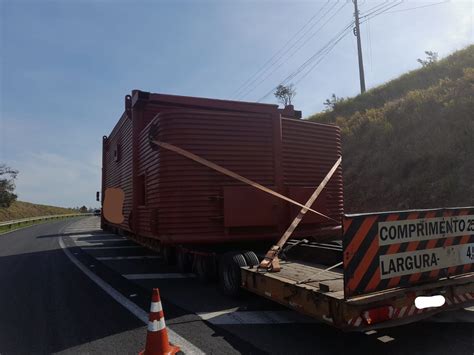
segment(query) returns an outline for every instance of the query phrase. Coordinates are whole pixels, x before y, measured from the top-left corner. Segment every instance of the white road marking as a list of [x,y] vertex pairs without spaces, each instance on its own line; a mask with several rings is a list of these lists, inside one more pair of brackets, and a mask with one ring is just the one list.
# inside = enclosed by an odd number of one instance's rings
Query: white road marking
[[67,234],[84,235],[90,235],[90,233],[99,233],[102,231],[98,230],[91,230],[89,227],[88,229],[70,230],[64,232]]
[[[145,324],[148,325],[148,313],[129,300],[111,286],[89,270],[72,255],[67,248],[60,237],[59,242],[60,246],[66,255],[79,269],[108,294]],[[171,342],[179,345],[182,351],[187,354],[204,354],[204,352],[176,333],[172,329],[168,328],[167,331]]]
[[375,334],[378,332],[375,330],[372,330],[365,332],[366,335],[370,335]]
[[234,307],[236,308],[232,308],[220,311],[204,313],[200,312],[196,313],[200,318],[204,320],[208,320],[214,318],[230,313],[236,312],[239,308],[240,307]]
[[377,339],[382,342],[385,343],[395,340],[395,339],[389,336],[385,335],[386,336],[378,337]]
[[67,236],[74,239],[79,238],[92,238],[90,239],[98,238],[107,237],[103,239],[105,239],[113,237],[114,239],[127,240],[126,238],[122,238],[112,234],[103,234],[105,235],[99,234],[75,234],[73,235],[69,235]]
[[260,324],[280,324],[303,323],[318,323],[318,321],[289,310],[287,311],[238,311],[234,308],[217,312],[201,313],[196,313],[200,318],[214,325],[240,325],[251,324],[255,325]]
[[110,240],[94,240],[88,241],[90,240],[82,241],[76,241],[75,244],[77,246],[96,246],[107,245],[104,243],[113,242],[127,242],[127,240],[124,240],[112,239]]
[[161,259],[161,256],[153,255],[146,255],[142,256],[127,256],[107,257],[96,257],[95,259],[102,261],[107,260],[126,260],[145,259]]
[[88,247],[81,247],[81,249],[86,250],[92,250],[111,249],[119,249],[138,248],[144,248],[141,246],[136,245],[138,246],[98,246],[92,247],[94,246]]
[[160,273],[156,274],[127,274],[121,275],[130,280],[151,279],[173,279],[190,278],[194,278],[195,276],[194,274],[188,273]]

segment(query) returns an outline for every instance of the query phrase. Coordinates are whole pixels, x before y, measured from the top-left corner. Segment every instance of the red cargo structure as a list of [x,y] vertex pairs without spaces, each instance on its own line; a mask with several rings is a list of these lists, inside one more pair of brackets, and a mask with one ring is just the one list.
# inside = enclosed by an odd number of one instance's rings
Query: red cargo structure
[[[195,154],[304,204],[341,154],[340,132],[338,127],[299,120],[301,114],[290,107],[283,110],[274,105],[157,94],[135,90],[125,100],[125,111],[110,135],[103,138],[103,191],[110,187],[120,187],[125,194],[123,223],[115,226],[103,219],[103,227],[119,229],[161,245],[195,245],[264,240],[273,241],[278,239],[301,209],[168,150],[149,145],[150,131],[161,141],[172,144]],[[340,222],[343,212],[342,173],[340,167],[312,207],[322,213]],[[293,236],[310,236],[327,235],[331,229],[339,228],[339,224],[309,212]]]

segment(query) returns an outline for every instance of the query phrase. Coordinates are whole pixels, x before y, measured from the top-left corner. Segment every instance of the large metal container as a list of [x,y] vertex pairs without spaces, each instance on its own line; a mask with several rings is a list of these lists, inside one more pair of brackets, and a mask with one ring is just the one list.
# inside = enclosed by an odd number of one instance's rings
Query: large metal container
[[[180,147],[304,204],[341,154],[340,130],[337,126],[312,123],[296,118],[298,111],[282,110],[273,105],[155,94],[135,90],[125,99],[125,111],[110,135],[103,138],[103,191],[109,187],[120,187],[125,193],[123,211],[125,218],[123,224],[114,226],[140,236],[157,239],[164,244],[195,244],[266,240],[277,240],[301,208],[231,178],[171,151],[150,145],[149,136],[151,126],[156,139]],[[312,207],[340,222],[343,212],[342,174],[340,166]],[[295,232],[294,236],[319,238],[323,235],[323,231],[340,225],[308,212]],[[103,219],[103,224],[111,224]]]

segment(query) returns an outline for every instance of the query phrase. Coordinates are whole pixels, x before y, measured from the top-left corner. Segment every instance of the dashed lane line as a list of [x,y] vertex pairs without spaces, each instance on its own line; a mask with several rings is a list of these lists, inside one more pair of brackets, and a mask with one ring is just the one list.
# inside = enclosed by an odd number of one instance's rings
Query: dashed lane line
[[[62,249],[68,258],[87,276],[100,287],[116,301],[128,310],[145,324],[148,324],[148,313],[139,307],[116,290],[110,285],[89,270],[79,261],[73,256],[65,245],[62,236],[59,240],[59,244]],[[204,352],[169,328],[167,328],[169,338],[172,343],[179,344],[182,351],[186,354],[204,354]]]
[[93,237],[98,238],[107,237],[111,237],[115,238],[124,239],[126,240],[126,238],[122,237],[118,237],[117,235],[113,234],[95,234],[86,233],[82,234],[68,235],[68,237],[73,238],[82,238]]
[[133,245],[135,246],[95,246],[85,247],[81,247],[81,249],[86,250],[94,250],[111,249],[127,249],[136,248],[140,248],[144,249],[143,247],[138,245]]
[[195,275],[190,273],[156,273],[152,274],[127,274],[121,275],[124,277],[130,280],[137,280],[158,279],[176,279],[191,278],[195,278]]
[[104,239],[99,240],[95,239],[97,240],[89,240],[79,241],[75,241],[76,246],[100,246],[99,243],[101,243],[105,246],[106,244],[103,243],[114,242],[129,242],[126,240],[120,239],[116,239],[102,240]]
[[395,339],[389,336],[385,335],[377,338],[380,342],[387,343],[391,341],[395,340]]
[[155,255],[146,255],[142,256],[124,256],[104,257],[96,257],[95,259],[99,260],[100,261],[104,261],[108,260],[112,261],[117,260],[131,260],[150,259],[161,259],[161,256]]
[[232,308],[230,309],[216,312],[200,313],[201,312],[196,313],[200,318],[214,325],[254,325],[277,324],[310,323],[320,323],[316,320],[299,314],[290,310],[276,311],[238,311],[238,308]]
[[86,234],[86,233],[89,234],[98,233],[111,235],[108,233],[104,233],[104,231],[91,228],[85,228],[83,229],[77,229],[69,230],[65,230],[65,233],[69,233]]

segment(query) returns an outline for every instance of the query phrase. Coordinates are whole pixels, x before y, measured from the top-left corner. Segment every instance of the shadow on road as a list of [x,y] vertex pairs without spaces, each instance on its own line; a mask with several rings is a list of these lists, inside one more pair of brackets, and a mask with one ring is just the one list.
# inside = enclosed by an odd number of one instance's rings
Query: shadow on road
[[[0,295],[0,354],[35,353],[48,353],[57,352],[83,344],[92,343],[97,340],[107,338],[115,334],[123,334],[123,339],[114,339],[115,344],[100,343],[99,349],[122,349],[126,352],[131,351],[135,352],[142,347],[146,332],[144,324],[127,311],[93,283],[69,261],[61,249],[4,256],[0,256],[0,281],[3,286]],[[143,337],[139,339],[126,335],[137,329],[143,330]]]

